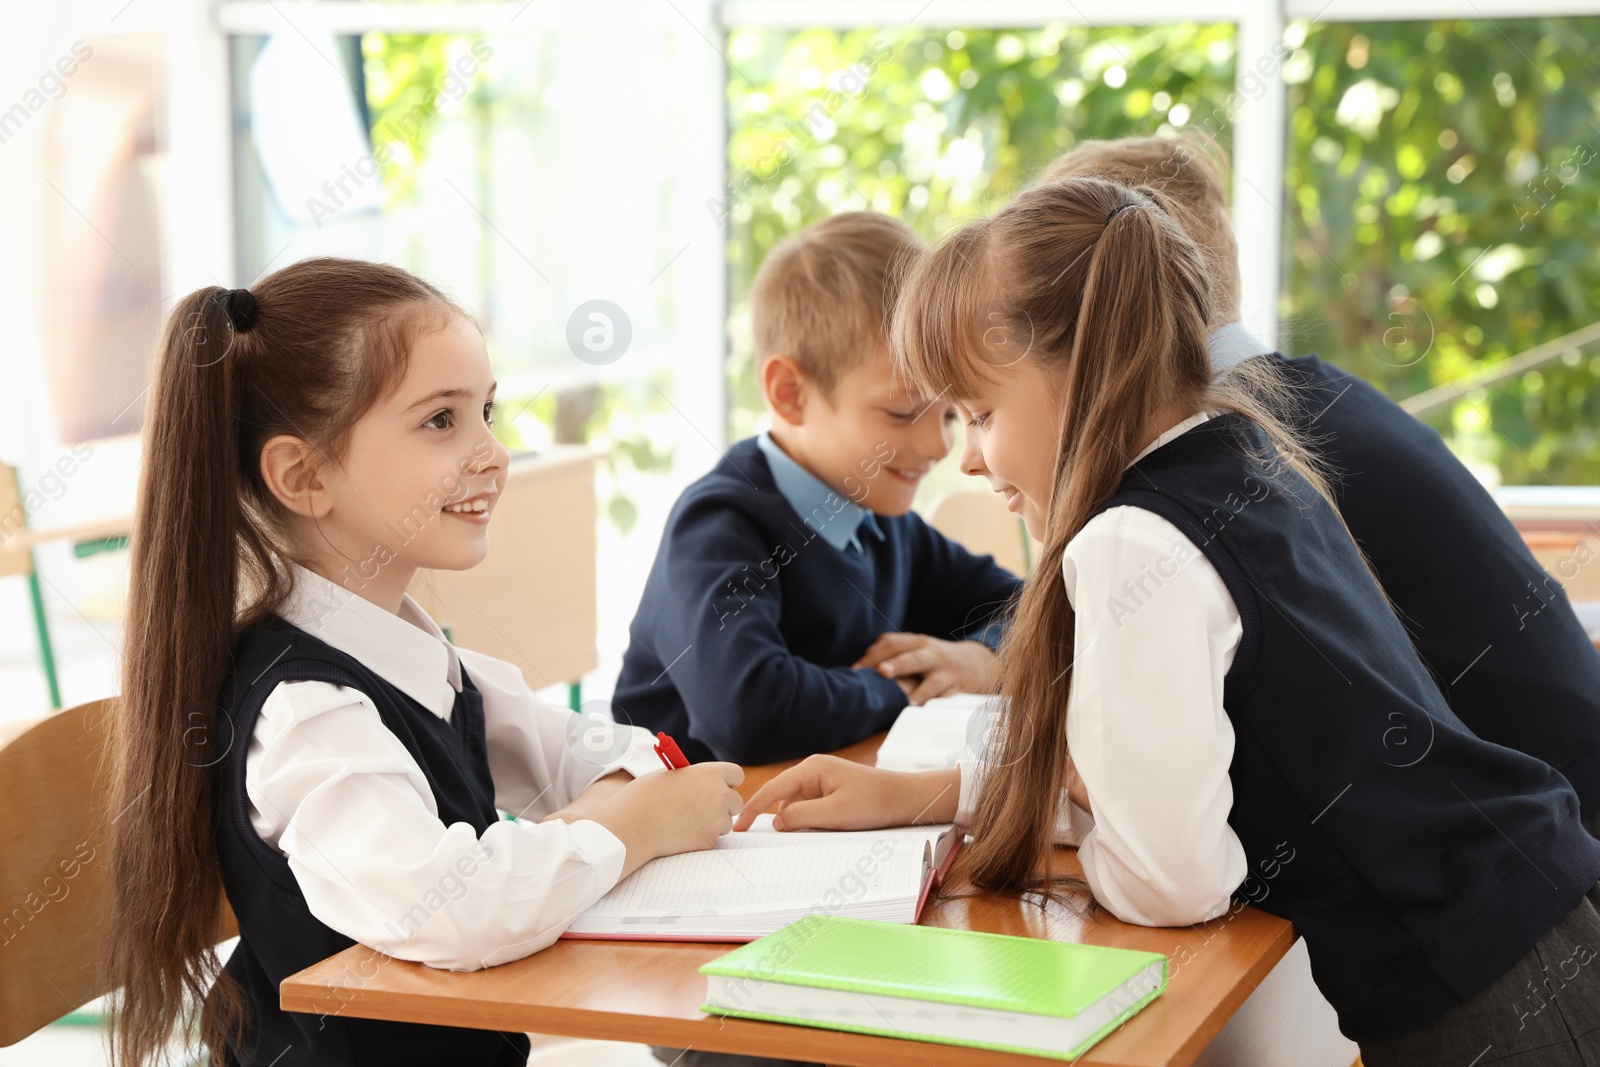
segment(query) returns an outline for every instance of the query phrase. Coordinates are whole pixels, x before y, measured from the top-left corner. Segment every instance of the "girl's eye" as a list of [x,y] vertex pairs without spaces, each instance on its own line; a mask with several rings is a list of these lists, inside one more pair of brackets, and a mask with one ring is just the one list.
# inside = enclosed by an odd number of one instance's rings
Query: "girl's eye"
[[[422,424],[427,427],[441,430],[449,428],[449,420],[453,418],[453,412],[449,409],[443,409]],[[438,425],[438,421],[442,419],[446,420],[445,425]]]
[[887,413],[893,418],[900,421],[911,421],[917,416],[917,411],[888,411]]
[[494,415],[498,412],[499,407],[496,401],[490,401],[485,404],[484,409],[484,422],[489,425],[494,425]]
[[978,415],[974,414],[968,421],[968,425],[973,427],[980,428],[985,427],[990,415],[988,414]]

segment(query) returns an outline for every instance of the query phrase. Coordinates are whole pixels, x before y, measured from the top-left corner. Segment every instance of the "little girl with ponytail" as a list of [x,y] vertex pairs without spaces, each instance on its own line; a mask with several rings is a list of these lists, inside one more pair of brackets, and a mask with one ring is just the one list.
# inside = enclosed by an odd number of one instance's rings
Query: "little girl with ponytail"
[[735,828],[777,803],[779,828],[856,828],[955,819],[971,826],[970,872],[979,886],[1017,892],[1073,887],[1051,870],[1052,843],[1076,843],[1087,890],[1123,921],[1169,927],[1213,919],[1246,902],[1291,920],[1307,944],[1313,976],[1369,1067],[1474,1061],[1493,1046],[1492,1063],[1580,1064],[1596,1056],[1600,971],[1585,966],[1600,938],[1600,843],[1585,832],[1572,786],[1545,762],[1479,739],[1452,713],[1327,496],[1326,477],[1276,415],[1291,398],[1267,366],[1213,380],[1207,346],[1211,312],[1207,261],[1151,191],[1082,177],[1034,186],[1001,211],[956,233],[912,268],[895,311],[892,344],[904,374],[928,395],[949,395],[969,421],[961,468],[988,481],[1044,545],[1002,649],[1001,741],[956,770],[897,774],[818,755],[772,780],[747,803]]
[[[178,303],[163,335],[147,414],[123,658],[123,689],[113,727],[110,796],[114,901],[106,974],[118,992],[112,1058],[129,1067],[165,1060],[199,1013],[212,1065],[524,1064],[527,1035],[288,1013],[277,1007],[281,980],[357,942],[432,966],[466,971],[525,956],[553,942],[574,916],[652,856],[708,847],[739,809],[737,766],[715,762],[657,775],[647,734],[618,728],[610,745],[567,744],[572,713],[537,700],[515,665],[453,646],[405,590],[418,569],[463,570],[480,563],[510,457],[491,431],[495,386],[483,338],[471,318],[434,288],[396,267],[316,258],[282,269],[246,289],[199,289]],[[241,940],[223,968],[213,949],[225,898],[237,920]]]

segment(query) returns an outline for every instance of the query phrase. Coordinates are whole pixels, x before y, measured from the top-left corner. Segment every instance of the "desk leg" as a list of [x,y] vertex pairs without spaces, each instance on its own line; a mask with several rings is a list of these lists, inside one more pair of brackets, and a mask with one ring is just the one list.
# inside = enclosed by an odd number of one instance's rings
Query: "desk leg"
[[45,672],[52,708],[58,710],[62,707],[62,703],[54,656],[36,563],[32,559],[32,554],[30,549],[30,566],[28,580],[41,656]]

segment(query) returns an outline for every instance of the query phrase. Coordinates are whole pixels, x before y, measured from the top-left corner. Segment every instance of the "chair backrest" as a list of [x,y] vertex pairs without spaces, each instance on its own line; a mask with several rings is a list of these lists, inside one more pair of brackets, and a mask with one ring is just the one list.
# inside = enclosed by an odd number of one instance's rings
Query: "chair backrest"
[[998,564],[1018,575],[1025,575],[1031,568],[1031,560],[1037,556],[1038,545],[1030,539],[1019,517],[1010,513],[999,495],[986,490],[955,490],[938,499],[929,510],[926,520],[938,531],[975,553],[992,555]]
[[14,536],[26,529],[26,517],[23,509],[16,468],[0,462],[0,577],[32,573],[32,557],[25,538]]
[[[116,698],[108,698],[0,728],[0,1046],[10,1045],[107,991],[100,963],[110,919],[109,834],[117,813],[106,811],[106,783],[101,762]],[[231,913],[224,913],[217,940],[233,935]]]
[[106,991],[99,980],[99,957],[109,922],[107,823],[104,811],[105,786],[100,766],[110,701],[102,700],[2,728],[7,736],[0,735],[0,938],[0,1046],[9,1045]]

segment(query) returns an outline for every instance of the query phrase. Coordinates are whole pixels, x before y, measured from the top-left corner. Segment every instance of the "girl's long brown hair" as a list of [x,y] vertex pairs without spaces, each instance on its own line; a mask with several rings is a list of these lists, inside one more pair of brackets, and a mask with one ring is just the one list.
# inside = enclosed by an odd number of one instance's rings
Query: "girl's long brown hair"
[[285,570],[275,561],[297,557],[283,532],[284,511],[261,477],[259,458],[265,441],[283,433],[309,441],[327,465],[341,460],[356,420],[400,384],[414,339],[459,313],[437,290],[402,270],[374,263],[320,257],[294,264],[259,281],[253,288],[255,325],[236,332],[225,309],[229,291],[211,286],[187,295],[173,310],[162,338],[145,422],[143,468],[131,544],[131,574],[119,702],[109,752],[113,918],[106,956],[109,987],[120,990],[111,1042],[113,1062],[132,1067],[165,1060],[168,1043],[189,1026],[204,1001],[203,1029],[213,1064],[225,1063],[225,1047],[247,1024],[241,992],[220,968],[214,945],[224,895],[214,839],[213,776],[238,740],[219,724],[218,704],[237,632],[267,619],[290,592]]
[[1168,213],[1156,191],[1089,178],[1067,178],[1032,187],[993,216],[958,231],[912,267],[896,307],[890,343],[902,373],[927,394],[967,399],[1016,361],[1035,360],[1061,383],[1061,419],[1056,437],[1054,478],[1042,553],[1022,591],[1001,654],[1004,728],[987,777],[976,811],[970,870],[977,886],[1011,891],[1054,890],[1073,882],[1053,876],[1050,847],[1068,754],[1065,727],[1074,643],[1074,613],[1060,584],[1064,549],[1115,490],[1158,416],[1166,412],[1234,411],[1256,422],[1266,431],[1273,450],[1257,458],[1269,468],[1287,463],[1326,499],[1326,476],[1279,415],[1294,399],[1284,379],[1261,361],[1247,360],[1220,382],[1213,383],[1208,348],[1211,291],[1207,258]]

